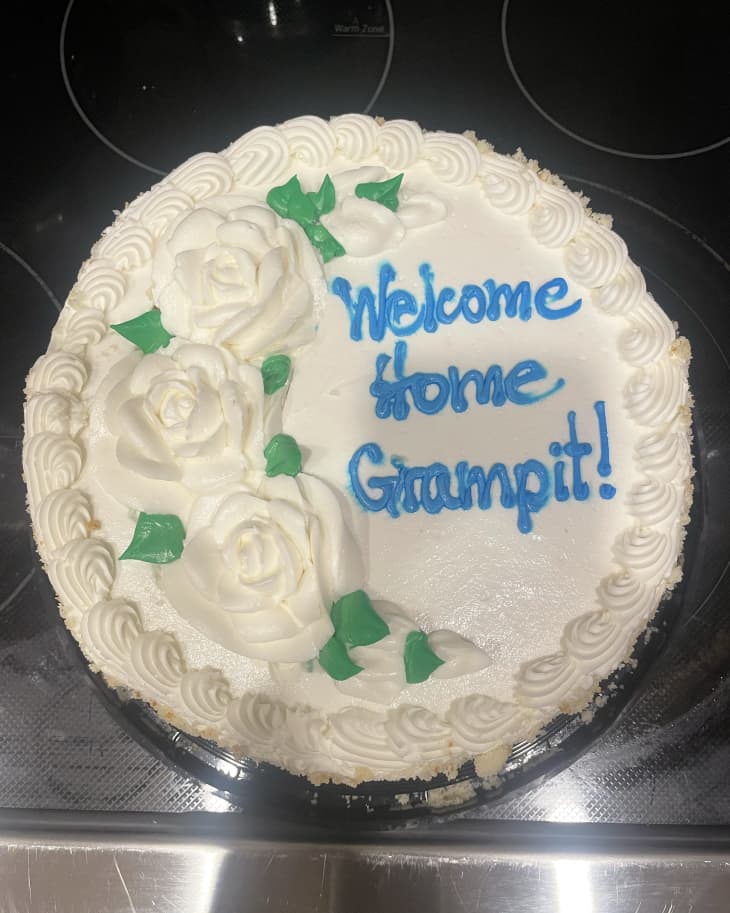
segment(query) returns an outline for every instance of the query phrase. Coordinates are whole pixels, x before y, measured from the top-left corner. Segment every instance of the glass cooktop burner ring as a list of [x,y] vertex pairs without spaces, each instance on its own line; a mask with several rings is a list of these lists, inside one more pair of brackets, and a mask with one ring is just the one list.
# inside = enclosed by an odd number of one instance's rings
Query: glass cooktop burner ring
[[[395,19],[392,1],[356,2],[343,8],[310,10],[299,0],[269,0],[268,5],[246,10],[246,19],[231,17],[226,11],[202,18],[209,31],[200,33],[199,13],[192,5],[180,4],[172,15],[164,6],[144,5],[136,12],[133,4],[125,13],[124,28],[117,29],[112,22],[101,34],[93,8],[84,9],[83,0],[68,0],[59,36],[59,61],[63,85],[75,112],[91,133],[113,153],[151,174],[162,176],[203,145],[219,149],[259,123],[279,122],[302,112],[289,109],[292,80],[312,96],[311,113],[331,114],[359,110],[368,114],[378,101],[389,78],[395,46]],[[180,74],[181,58],[189,51],[191,59],[187,81]],[[190,134],[190,148],[178,148],[179,139],[185,147],[186,131]],[[334,78],[346,66],[348,79]],[[111,34],[115,43],[100,54]],[[127,19],[136,23],[136,29],[126,28]],[[101,118],[94,113],[94,105],[100,106]],[[81,54],[73,41],[81,42]]]
[[582,144],[602,152],[626,158],[649,160],[666,160],[687,158],[703,154],[722,147],[730,143],[730,134],[715,141],[684,150],[661,152],[643,152],[624,149],[596,141],[581,133],[571,129],[550,113],[537,100],[527,87],[519,73],[510,44],[508,33],[508,19],[510,0],[503,0],[501,16],[501,40],[504,56],[512,77],[523,96],[539,115],[568,137]]

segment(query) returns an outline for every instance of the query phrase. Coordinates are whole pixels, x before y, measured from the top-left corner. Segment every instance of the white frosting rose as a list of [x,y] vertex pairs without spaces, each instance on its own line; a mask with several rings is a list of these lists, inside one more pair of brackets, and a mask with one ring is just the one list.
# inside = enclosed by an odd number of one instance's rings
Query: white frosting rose
[[183,556],[160,570],[160,586],[179,614],[212,639],[245,656],[276,662],[300,662],[313,658],[333,633],[329,610],[335,598],[362,585],[364,575],[359,554],[344,523],[335,495],[320,480],[301,474],[295,479],[284,476],[269,479],[262,477],[254,495],[242,487],[220,498],[199,498],[191,514]]
[[166,482],[180,482],[193,491],[207,490],[222,483],[238,482],[245,471],[262,468],[264,464],[264,395],[261,371],[253,366],[238,363],[229,353],[211,346],[172,341],[167,355],[160,351],[143,357],[127,370],[122,378],[110,392],[106,407],[106,423],[116,439],[115,456],[121,466],[139,476]]
[[161,310],[163,324],[169,332],[195,342],[212,343],[225,347],[241,360],[294,349],[310,340],[314,331],[314,296],[323,280],[322,269],[305,235],[296,223],[282,220],[267,207],[252,204],[240,206],[224,214],[212,208],[196,209],[174,224],[169,234],[162,238],[153,263],[152,281],[154,302]]

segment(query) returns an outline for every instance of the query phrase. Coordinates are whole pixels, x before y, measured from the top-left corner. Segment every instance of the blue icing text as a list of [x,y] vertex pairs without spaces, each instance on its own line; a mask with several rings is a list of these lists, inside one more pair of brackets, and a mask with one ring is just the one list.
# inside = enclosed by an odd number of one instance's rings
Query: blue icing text
[[[376,358],[376,377],[370,386],[370,392],[376,400],[375,411],[379,418],[394,418],[401,422],[409,416],[412,404],[417,411],[429,415],[438,413],[449,404],[455,413],[463,413],[470,407],[467,393],[471,385],[473,400],[482,406],[489,403],[498,408],[508,402],[518,405],[530,405],[541,401],[554,394],[565,385],[564,378],[559,378],[547,389],[540,392],[526,389],[530,385],[546,379],[548,375],[546,368],[538,361],[531,359],[520,361],[505,373],[501,365],[493,364],[484,371],[473,369],[462,372],[455,366],[449,366],[446,374],[435,372],[422,372],[406,373],[407,342],[400,341],[395,344],[394,357],[381,352]],[[388,380],[383,376],[392,360],[393,380]]]
[[[594,452],[591,444],[580,440],[577,432],[575,411],[567,413],[568,437],[567,442],[552,441],[547,448],[553,464],[532,457],[516,464],[510,469],[502,462],[496,462],[486,469],[462,459],[452,468],[439,461],[426,466],[408,466],[403,458],[393,457],[389,460],[394,472],[368,475],[367,463],[375,467],[385,465],[385,453],[376,442],[368,442],[357,449],[350,460],[348,468],[350,489],[361,506],[371,512],[386,511],[396,519],[403,512],[414,513],[422,509],[431,515],[445,510],[469,510],[476,506],[481,510],[490,510],[494,502],[493,488],[498,485],[498,501],[503,509],[516,509],[518,530],[525,535],[533,530],[533,515],[539,513],[553,496],[556,501],[585,500],[590,496],[590,485],[583,477],[583,461]],[[608,436],[604,401],[593,404],[598,421],[601,458],[599,464],[605,472],[608,459]],[[599,497],[608,500],[616,495],[616,487],[604,483],[599,486]],[[572,483],[569,488],[565,476],[569,466]]]
[[544,282],[534,290],[529,282],[521,281],[513,287],[506,283],[498,284],[492,277],[479,284],[464,284],[458,294],[455,288],[448,286],[436,290],[434,271],[428,263],[422,263],[418,271],[424,288],[421,301],[409,290],[389,287],[397,278],[396,269],[386,261],[379,267],[377,292],[367,285],[360,286],[354,299],[351,283],[344,276],[332,279],[331,290],[345,304],[350,322],[350,338],[355,341],[363,340],[364,320],[367,315],[367,332],[373,341],[382,341],[388,329],[395,337],[408,337],[422,329],[428,333],[435,333],[440,325],[447,325],[461,319],[473,324],[489,321],[498,321],[502,316],[528,322],[535,314],[547,320],[563,319],[577,312],[583,303],[580,298],[570,303],[559,304],[568,294],[568,284],[564,278],[556,277]]

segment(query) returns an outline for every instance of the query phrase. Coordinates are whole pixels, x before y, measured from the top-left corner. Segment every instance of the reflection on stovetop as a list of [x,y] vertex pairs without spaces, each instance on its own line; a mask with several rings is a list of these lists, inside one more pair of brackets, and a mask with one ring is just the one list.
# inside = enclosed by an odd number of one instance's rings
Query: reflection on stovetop
[[730,631],[724,610],[730,590],[726,574],[730,544],[724,522],[730,503],[726,466],[730,385],[728,317],[730,227],[723,204],[729,197],[730,107],[716,88],[723,85],[727,10],[566,3],[537,8],[526,0],[497,0],[454,8],[431,0],[346,0],[263,0],[259,4],[148,1],[117,4],[107,0],[56,0],[40,14],[31,4],[5,13],[7,44],[1,63],[6,102],[4,205],[0,214],[0,287],[4,303],[0,351],[0,383],[6,392],[0,413],[0,714],[0,806],[155,811],[226,810],[228,802],[156,760],[119,727],[97,696],[59,624],[45,579],[34,558],[19,475],[23,375],[42,349],[80,263],[115,211],[192,152],[221,147],[250,127],[305,112],[326,116],[352,110],[419,120],[427,128],[476,131],[507,153],[520,146],[591,197],[594,209],[612,212],[653,293],[696,345],[692,382],[702,389],[702,497],[711,492],[702,538],[703,574],[692,586],[668,646],[630,712],[570,768],[532,789],[500,800],[468,815],[537,820],[730,824],[727,772],[730,766]]

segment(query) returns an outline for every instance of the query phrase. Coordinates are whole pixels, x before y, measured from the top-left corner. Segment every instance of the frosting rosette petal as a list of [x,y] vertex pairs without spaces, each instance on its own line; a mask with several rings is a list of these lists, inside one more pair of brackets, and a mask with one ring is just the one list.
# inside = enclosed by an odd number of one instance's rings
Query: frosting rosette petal
[[153,298],[161,312],[163,325],[173,334],[197,342],[219,345],[244,361],[274,352],[291,351],[311,339],[314,331],[314,303],[318,285],[323,282],[321,267],[305,235],[296,223],[281,219],[271,210],[259,204],[249,204],[222,213],[214,208],[197,208],[176,222],[161,240],[152,268]]
[[167,482],[181,482],[194,491],[206,490],[227,482],[238,482],[243,472],[263,467],[264,394],[261,373],[257,368],[239,363],[226,351],[202,344],[172,342],[167,355],[159,352],[126,363],[122,378],[111,391],[106,408],[106,423],[116,439],[115,456],[120,466],[140,477]]
[[314,658],[333,632],[329,611],[337,595],[359,587],[364,576],[358,552],[345,525],[334,495],[317,478],[300,476],[296,478],[261,479],[255,493],[241,488],[220,499],[201,497],[194,507],[182,558],[161,570],[160,586],[176,611],[198,629],[233,651],[252,658],[278,662],[301,662]]

